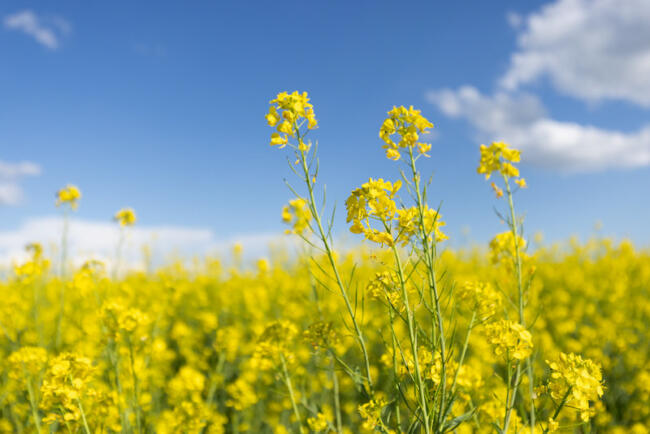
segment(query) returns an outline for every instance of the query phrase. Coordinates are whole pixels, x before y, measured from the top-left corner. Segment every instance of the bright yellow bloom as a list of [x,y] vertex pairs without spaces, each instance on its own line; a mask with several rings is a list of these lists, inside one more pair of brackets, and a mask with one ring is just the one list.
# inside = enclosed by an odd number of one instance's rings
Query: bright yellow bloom
[[403,245],[406,245],[411,239],[417,235],[419,230],[423,229],[428,242],[434,241],[441,242],[449,238],[442,232],[441,227],[446,225],[437,211],[425,205],[423,210],[422,221],[423,228],[420,228],[420,220],[419,209],[415,207],[397,210],[397,230],[399,234],[399,239]]
[[312,218],[311,211],[306,200],[301,198],[297,198],[290,201],[289,204],[284,206],[282,210],[282,218],[283,222],[292,225],[292,230],[286,230],[286,234],[293,233],[300,235],[309,228],[309,224]]
[[486,331],[488,338],[488,342],[493,345],[495,355],[500,356],[504,355],[517,360],[522,360],[528,357],[532,352],[533,345],[531,333],[518,323],[513,321],[505,320],[500,321],[486,325]]
[[41,400],[40,407],[48,414],[42,421],[48,424],[58,423],[63,424],[80,424],[82,420],[82,408],[81,403],[86,395],[94,395],[95,393],[90,387],[90,383],[93,377],[94,369],[90,359],[71,353],[64,353],[51,360],[41,387]]
[[346,201],[347,217],[347,223],[353,222],[349,230],[353,233],[363,233],[368,240],[381,244],[393,245],[394,241],[393,236],[385,230],[385,226],[380,229],[372,228],[370,219],[379,221],[384,225],[390,224],[395,217],[397,208],[394,198],[401,185],[401,181],[397,181],[393,183],[381,179],[373,180],[371,177],[368,182],[363,184],[360,188],[353,190]]
[[39,347],[32,347],[26,346],[14,352],[8,357],[7,361],[10,368],[9,372],[9,376],[15,379],[23,378],[25,375],[36,376],[44,369],[48,358],[47,350]]
[[385,426],[382,420],[382,413],[383,409],[387,404],[386,400],[382,397],[379,397],[359,406],[358,410],[363,420],[362,426],[365,430],[372,431],[378,430],[385,433]]
[[309,417],[307,420],[310,429],[315,432],[327,430],[328,426],[328,421],[325,415],[319,412],[315,417]]
[[514,177],[519,176],[519,170],[510,163],[520,162],[520,150],[509,148],[509,145],[503,142],[492,142],[491,146],[480,145],[481,158],[477,170],[478,174],[484,174],[487,180],[494,172],[498,172],[507,177]]
[[56,206],[67,204],[73,209],[76,209],[78,205],[78,202],[82,195],[79,189],[75,185],[68,184],[67,186],[60,190],[56,194]]
[[565,406],[577,409],[580,413],[581,419],[586,423],[594,414],[594,410],[590,406],[590,402],[598,401],[604,392],[601,370],[599,365],[588,359],[584,359],[580,356],[572,353],[568,354],[560,353],[557,359],[547,362],[552,371],[548,387],[551,397],[558,402],[566,398]]
[[[418,142],[420,134],[424,134],[428,133],[428,129],[433,127],[433,124],[420,114],[420,110],[415,110],[412,105],[408,108],[401,106],[392,108],[388,113],[388,117],[382,124],[380,128],[379,136],[386,144],[382,147],[386,150],[386,157],[394,161],[399,160],[401,156],[398,148],[412,148],[417,147],[418,151],[421,155],[425,155],[431,148],[431,144]],[[399,136],[399,140],[395,142],[392,137],[395,133]]]
[[124,208],[115,213],[114,219],[122,226],[133,226],[136,221],[136,216],[134,210],[131,208]]
[[[281,148],[288,144],[290,138],[297,138],[301,126],[306,123],[306,130],[313,130],[318,126],[312,104],[309,103],[309,99],[306,92],[300,93],[295,91],[292,93],[282,92],[278,94],[276,98],[270,101],[269,113],[265,116],[268,124],[273,127],[277,127],[277,132],[272,133],[270,144],[273,146],[277,145]],[[299,139],[298,148],[301,152],[305,152],[309,150],[310,145]]]
[[521,257],[526,246],[526,242],[522,237],[517,236],[516,243],[511,231],[507,231],[496,235],[490,242],[489,247],[490,247],[491,259],[492,263],[496,264],[502,261],[513,261],[516,255],[516,249],[518,249]]
[[502,302],[501,294],[494,289],[491,284],[477,281],[467,281],[458,289],[458,296],[460,300],[467,304],[469,309],[476,312],[479,320],[484,320],[493,316],[500,307]]

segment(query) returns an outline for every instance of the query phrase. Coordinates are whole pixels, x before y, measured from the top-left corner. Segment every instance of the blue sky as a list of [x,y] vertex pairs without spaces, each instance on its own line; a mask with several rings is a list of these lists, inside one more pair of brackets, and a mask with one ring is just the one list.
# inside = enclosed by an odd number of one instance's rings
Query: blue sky
[[[281,232],[280,208],[291,197],[282,180],[290,175],[283,152],[268,146],[269,129],[263,120],[269,101],[278,91],[304,90],[310,93],[320,125],[315,135],[320,144],[321,179],[328,187],[328,196],[342,205],[350,190],[371,177],[397,178],[396,164],[385,159],[377,133],[386,111],[394,105],[416,105],[435,125],[431,158],[422,164],[422,171],[435,174],[431,200],[442,201],[442,212],[454,242],[485,241],[503,228],[492,212],[495,201],[487,183],[475,173],[479,144],[494,139],[511,140],[524,151],[522,171],[531,187],[517,196],[529,232],[542,231],[550,241],[591,234],[595,221],[603,222],[603,233],[649,244],[650,131],[647,127],[650,102],[650,32],[646,26],[650,5],[640,0],[619,8],[613,0],[581,1],[573,0],[514,2],[406,2],[395,8],[395,2],[137,2],[7,1],[0,4],[0,50],[3,60],[0,70],[0,160],[15,168],[18,162],[31,162],[31,169],[0,173],[0,198],[4,202],[0,241],[25,230],[25,223],[54,215],[53,193],[68,182],[79,186],[84,195],[77,218],[103,224],[121,206],[135,207],[141,227],[169,227],[202,230],[216,240]],[[338,230],[345,231],[342,211]],[[636,27],[633,38],[624,30]]]

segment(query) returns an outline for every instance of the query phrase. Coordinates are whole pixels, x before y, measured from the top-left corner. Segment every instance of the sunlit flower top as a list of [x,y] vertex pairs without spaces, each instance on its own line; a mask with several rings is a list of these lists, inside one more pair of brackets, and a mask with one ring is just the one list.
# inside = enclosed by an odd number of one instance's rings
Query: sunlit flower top
[[134,210],[131,208],[124,208],[115,213],[114,219],[122,226],[133,226],[136,221],[136,216]]
[[551,377],[548,386],[551,397],[556,400],[566,399],[565,406],[576,408],[580,413],[581,419],[586,423],[596,412],[590,406],[589,401],[598,401],[604,392],[601,370],[599,365],[588,359],[584,359],[580,356],[572,353],[568,354],[560,353],[557,359],[547,362],[551,370]]
[[[380,179],[374,180],[370,178],[368,182],[352,191],[346,202],[347,216],[347,222],[352,224],[349,230],[353,233],[364,234],[365,238],[376,243],[392,246],[397,242],[406,245],[411,238],[417,234],[419,229],[423,229],[429,242],[433,239],[437,242],[447,239],[447,236],[439,229],[445,225],[437,211],[425,206],[420,219],[420,211],[417,207],[405,208],[397,208],[396,195],[403,183],[399,180],[393,183]],[[372,220],[379,222],[380,230],[373,227]],[[424,228],[419,228],[421,223]]]
[[[417,147],[419,153],[425,155],[431,148],[431,144],[419,142],[420,134],[424,134],[428,133],[428,129],[433,127],[432,123],[420,114],[420,110],[415,110],[412,105],[408,109],[403,106],[393,108],[388,113],[388,117],[381,126],[379,136],[385,143],[383,147],[386,151],[386,157],[396,161],[400,159],[401,155],[399,151],[400,148],[410,148]],[[394,142],[393,137],[396,133],[399,139]]]
[[73,209],[76,209],[78,205],[78,200],[82,197],[80,190],[74,185],[68,184],[67,186],[60,190],[56,193],[56,206],[67,204]]
[[276,127],[277,132],[272,133],[270,143],[272,146],[277,145],[281,148],[285,146],[289,143],[289,138],[298,138],[298,149],[303,152],[309,150],[309,145],[303,141],[300,129],[306,123],[307,130],[311,130],[317,128],[317,122],[312,104],[309,103],[309,99],[306,92],[301,93],[295,91],[292,93],[282,92],[278,94],[276,98],[270,101],[269,113],[265,116],[269,126]]
[[488,338],[488,342],[493,345],[495,355],[500,356],[504,356],[518,360],[525,360],[532,352],[533,345],[531,333],[520,324],[516,322],[508,320],[501,320],[496,322],[486,325],[486,331]]
[[520,235],[515,239],[511,231],[507,231],[498,234],[489,242],[491,263],[496,264],[503,261],[507,262],[514,260],[516,256],[516,248],[520,250],[519,254],[522,256],[524,255],[522,251],[526,247],[526,242]]
[[[498,172],[505,178],[506,182],[510,178],[517,178],[513,181],[521,188],[527,188],[526,180],[523,178],[519,178],[519,169],[512,164],[520,162],[521,154],[519,150],[512,148],[507,144],[503,142],[492,142],[490,146],[480,145],[480,149],[481,155],[477,173],[485,175],[486,180],[489,179],[494,172]],[[493,181],[491,185],[494,190],[497,198],[503,197],[503,192]]]
[[282,218],[283,222],[292,225],[292,230],[286,229],[286,234],[293,233],[300,235],[308,228],[312,216],[307,201],[301,198],[290,200],[289,204],[284,206],[282,210]]

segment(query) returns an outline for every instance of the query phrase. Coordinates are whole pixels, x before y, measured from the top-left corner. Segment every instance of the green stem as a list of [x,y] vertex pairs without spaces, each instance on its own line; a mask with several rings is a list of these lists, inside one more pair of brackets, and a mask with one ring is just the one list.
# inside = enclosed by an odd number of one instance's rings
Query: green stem
[[[403,269],[400,257],[394,242],[391,246],[395,259],[401,288],[403,301],[406,310],[410,344],[414,362],[416,384],[418,391],[418,396],[422,413],[423,423],[426,434],[430,433],[428,405],[428,401],[425,395],[425,389],[419,364],[418,356],[417,335],[415,331],[413,311],[410,306]],[[390,232],[390,229],[384,221],[385,229]]]
[[[515,261],[518,296],[519,323],[526,328],[524,313],[524,299],[522,279],[522,264],[517,223],[512,191],[510,186],[509,179],[506,175],[502,175],[506,189],[510,214],[510,226],[513,236],[515,247]],[[530,430],[531,434],[534,434],[536,418],[534,400],[535,396],[534,389],[534,374],[530,355],[526,359],[526,367],[529,384],[529,394],[531,402],[529,416]]]
[[332,377],[333,382],[334,406],[335,411],[336,431],[338,434],[342,433],[342,429],[341,408],[340,403],[339,384],[338,377],[336,372],[334,359],[332,358],[330,361],[330,366]]
[[138,433],[142,432],[141,419],[141,413],[139,401],[139,383],[138,378],[136,374],[135,367],[134,353],[131,338],[130,336],[127,336],[127,340],[129,349],[130,359],[130,365],[132,377],[133,384],[132,399],[132,403],[136,416],[136,424]]
[[[410,165],[412,172],[414,187],[416,194],[416,203],[419,213],[419,222],[424,261],[428,270],[429,286],[431,296],[434,300],[440,347],[441,365],[440,404],[438,414],[436,418],[436,431],[439,432],[444,424],[444,420],[440,420],[443,414],[446,398],[446,347],[443,318],[438,289],[434,262],[435,240],[435,228],[432,228],[432,234],[428,234],[424,224],[424,219],[425,205],[423,195],[420,188],[420,177],[417,171],[412,148],[409,148]],[[433,245],[431,246],[431,236]]]
[[65,289],[66,266],[68,251],[69,212],[67,206],[64,210],[63,224],[61,248],[60,279],[61,279],[59,312],[57,318],[55,340],[55,349],[59,351],[62,343],[62,325],[65,306],[66,287]]
[[81,414],[82,420],[86,434],[91,434],[91,431],[88,425],[85,413],[80,399],[77,399],[79,409]]
[[39,434],[41,433],[41,428],[40,419],[38,413],[38,408],[37,408],[35,396],[33,388],[31,375],[29,375],[25,372],[26,376],[28,393],[30,402],[30,406],[32,411],[32,415],[36,429]]
[[[451,384],[450,393],[453,395],[456,390],[456,384],[458,381],[458,374],[460,373],[460,369],[463,364],[465,360],[465,356],[467,353],[467,349],[469,346],[469,338],[472,333],[472,329],[474,328],[474,321],[476,321],[476,310],[472,314],[472,318],[469,322],[469,326],[467,329],[467,333],[465,336],[465,341],[463,344],[463,349],[460,354],[460,358],[458,362],[458,368],[456,368],[456,372],[454,375],[454,380]],[[445,410],[449,413],[449,408]]]
[[[555,411],[552,417],[555,420],[566,403],[570,394],[573,388],[569,387],[564,395],[560,404]],[[544,430],[544,434],[548,433],[548,428],[547,428],[545,429]]]
[[280,357],[284,378],[289,394],[295,416],[299,425],[299,430],[301,434],[304,434],[301,415],[297,406],[293,389],[291,379],[288,372],[284,355],[280,352]]
[[[335,276],[335,279],[339,288],[355,330],[356,338],[361,348],[363,354],[368,385],[368,393],[372,396],[373,386],[369,358],[364,339],[359,325],[356,319],[356,315],[353,309],[344,284],[340,276],[327,235],[323,227],[320,215],[317,209],[313,189],[313,184],[306,159],[306,153],[300,150],[300,157],[302,169],[309,194],[309,206],[313,217],[317,225],[318,235],[322,243]],[[301,138],[299,130],[296,125],[297,138],[300,143]]]

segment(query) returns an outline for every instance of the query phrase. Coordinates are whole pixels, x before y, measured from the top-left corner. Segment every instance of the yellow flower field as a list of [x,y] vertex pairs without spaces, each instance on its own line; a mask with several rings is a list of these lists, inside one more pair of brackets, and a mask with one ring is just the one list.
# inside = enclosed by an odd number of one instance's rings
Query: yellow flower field
[[[534,194],[517,167],[521,153],[502,141],[480,146],[477,173],[486,178],[486,194],[493,194],[505,228],[486,247],[460,251],[446,248],[444,212],[427,193],[432,146],[419,140],[434,125],[413,108],[394,107],[380,126],[377,150],[395,163],[394,172],[351,188],[349,198],[335,198],[346,210],[333,215],[333,205],[324,202],[315,147],[318,123],[307,93],[280,93],[273,99],[265,121],[273,128],[269,143],[290,158],[290,201],[276,217],[288,223],[288,236],[302,238],[304,248],[241,266],[237,250],[233,260],[210,258],[192,266],[177,262],[150,272],[116,272],[95,261],[74,269],[69,264],[64,227],[59,258],[47,258],[39,244],[27,246],[32,259],[16,265],[0,284],[0,346],[2,366],[0,381],[0,432],[141,433],[375,432],[392,433],[536,433],[563,432],[650,433],[650,251],[634,249],[633,243],[596,239],[583,243],[531,248],[515,205],[518,194]],[[69,185],[58,193],[56,204],[68,218],[82,198],[79,188]],[[333,219],[341,219],[362,244],[347,250],[337,248]],[[114,217],[123,234],[137,221],[133,209],[121,209]],[[327,153],[326,143],[317,150]]]

